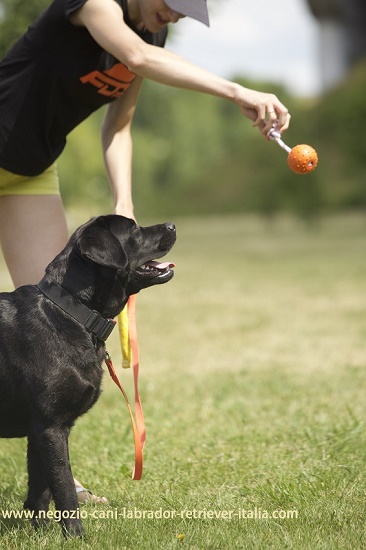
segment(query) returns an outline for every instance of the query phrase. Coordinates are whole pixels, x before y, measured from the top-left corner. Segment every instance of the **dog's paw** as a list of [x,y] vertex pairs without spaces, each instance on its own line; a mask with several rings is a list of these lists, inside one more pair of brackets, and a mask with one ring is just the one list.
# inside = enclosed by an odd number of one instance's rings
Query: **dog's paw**
[[34,515],[31,519],[31,523],[33,527],[37,530],[45,527],[48,526],[49,522],[49,518],[45,515],[43,513],[39,514],[37,513],[39,512],[34,511]]
[[28,498],[24,503],[24,508],[27,512],[26,518],[29,518],[32,525],[35,529],[38,529],[45,526],[49,523],[48,508],[48,503],[44,506],[40,505],[34,505]]
[[62,523],[62,530],[65,537],[70,538],[82,538],[85,534],[84,528],[82,523],[81,520],[77,519],[71,519],[73,520],[68,519],[70,520],[63,520]]

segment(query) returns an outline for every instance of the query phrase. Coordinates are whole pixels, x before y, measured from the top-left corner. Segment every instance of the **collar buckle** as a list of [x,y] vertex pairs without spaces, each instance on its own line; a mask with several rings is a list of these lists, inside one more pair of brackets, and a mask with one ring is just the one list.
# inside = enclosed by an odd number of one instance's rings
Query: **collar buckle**
[[87,330],[101,340],[104,341],[108,338],[116,324],[116,321],[108,318],[106,319],[101,316],[97,311],[91,310],[89,315],[87,319],[83,323],[86,329]]

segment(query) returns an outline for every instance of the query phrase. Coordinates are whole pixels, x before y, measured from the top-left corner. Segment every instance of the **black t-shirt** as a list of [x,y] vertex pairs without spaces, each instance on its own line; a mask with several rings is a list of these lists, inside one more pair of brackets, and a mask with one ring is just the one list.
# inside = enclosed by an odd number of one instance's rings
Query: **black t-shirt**
[[[12,48],[0,64],[0,167],[20,175],[33,176],[42,172],[54,162],[65,146],[67,134],[99,107],[120,97],[135,77],[125,66],[99,46],[86,29],[72,25],[67,17],[85,4],[86,0],[54,0]],[[154,34],[147,31],[141,32],[135,29],[128,16],[126,0],[116,0],[123,10],[125,23],[147,43],[164,47],[167,35],[167,28]]]

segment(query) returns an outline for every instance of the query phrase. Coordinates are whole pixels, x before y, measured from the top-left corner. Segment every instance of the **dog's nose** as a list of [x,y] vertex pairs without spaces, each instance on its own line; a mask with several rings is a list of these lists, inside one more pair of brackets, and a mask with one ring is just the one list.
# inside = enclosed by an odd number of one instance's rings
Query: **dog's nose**
[[170,231],[175,231],[176,229],[175,225],[172,223],[170,222],[165,224],[166,229]]

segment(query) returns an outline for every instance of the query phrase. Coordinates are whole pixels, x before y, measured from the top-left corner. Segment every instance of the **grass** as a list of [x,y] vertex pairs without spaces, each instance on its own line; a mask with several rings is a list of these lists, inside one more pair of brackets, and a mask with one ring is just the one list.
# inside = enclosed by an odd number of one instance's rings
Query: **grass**
[[[175,278],[168,285],[147,290],[139,296],[137,309],[141,359],[141,391],[148,431],[143,481],[130,481],[133,458],[132,436],[126,409],[118,390],[106,376],[103,395],[92,411],[78,421],[70,438],[71,455],[74,474],[97,493],[107,495],[111,504],[104,508],[82,507],[87,535],[83,541],[64,540],[55,522],[35,533],[25,519],[0,520],[0,548],[26,550],[42,548],[80,548],[166,550],[181,548],[222,550],[241,549],[365,549],[365,477],[366,441],[365,432],[366,334],[366,220],[361,216],[329,218],[311,231],[292,219],[280,219],[269,226],[257,218],[239,217],[177,220],[178,243],[168,257],[177,263]],[[26,490],[25,440],[1,440],[0,445],[0,509],[21,509]],[[120,354],[116,333],[107,344],[119,371]],[[120,377],[132,398],[131,373],[125,370]],[[7,289],[9,282],[1,270],[0,284]],[[276,511],[289,514],[287,518],[268,517]],[[258,518],[239,519],[242,510]],[[216,516],[231,512],[231,519]]]

